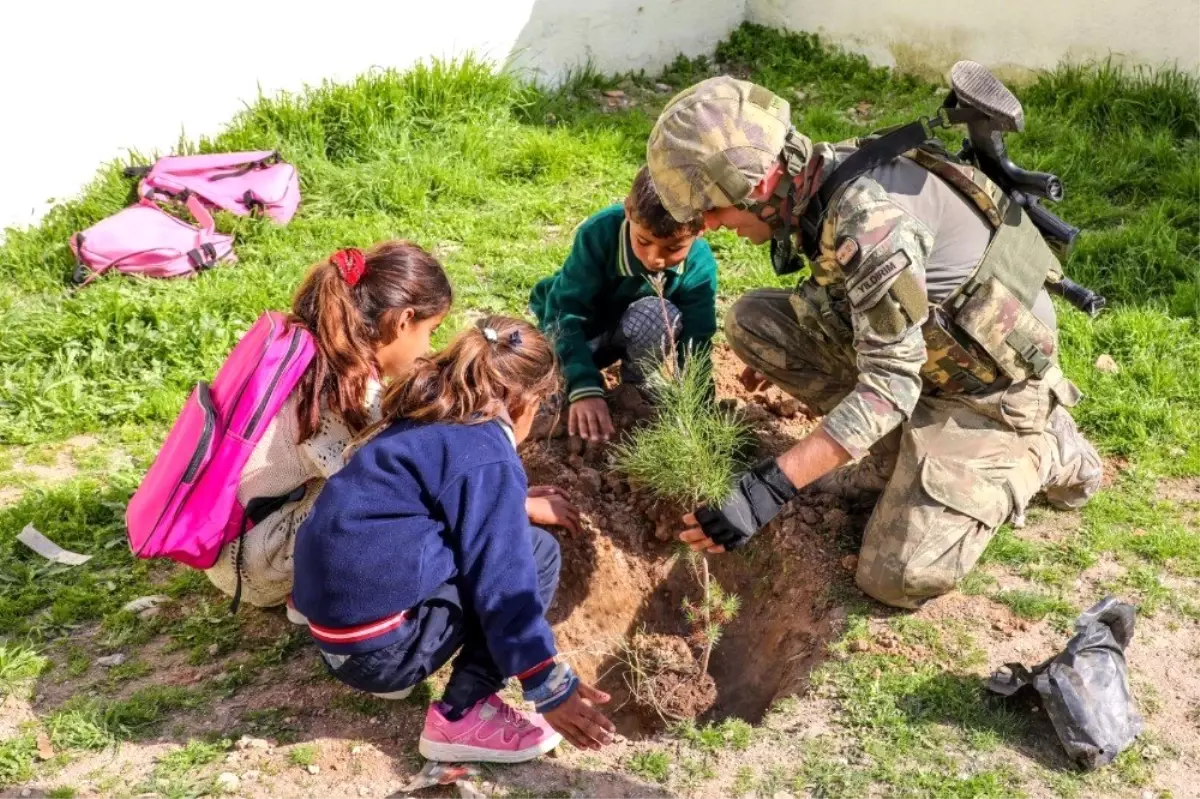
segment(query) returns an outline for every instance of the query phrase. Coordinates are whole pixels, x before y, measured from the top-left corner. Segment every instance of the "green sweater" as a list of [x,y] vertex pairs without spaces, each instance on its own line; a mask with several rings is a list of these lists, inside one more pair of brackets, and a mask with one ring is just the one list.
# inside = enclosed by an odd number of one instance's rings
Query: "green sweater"
[[[604,394],[604,383],[587,342],[618,327],[623,313],[634,300],[656,294],[647,277],[650,273],[634,255],[623,205],[617,204],[597,212],[578,227],[572,249],[559,272],[537,283],[531,295],[531,306],[542,330],[553,335],[567,385],[568,401]],[[665,271],[665,297],[681,311],[683,333],[680,346],[698,351],[707,348],[716,330],[717,269],[711,248],[702,238],[694,241],[683,264]]]

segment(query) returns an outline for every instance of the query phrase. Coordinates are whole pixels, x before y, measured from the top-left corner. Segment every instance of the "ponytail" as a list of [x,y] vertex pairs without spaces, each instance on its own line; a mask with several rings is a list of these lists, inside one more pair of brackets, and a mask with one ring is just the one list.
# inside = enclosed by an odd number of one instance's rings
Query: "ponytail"
[[553,348],[541,333],[525,321],[501,316],[489,316],[480,320],[474,327],[461,332],[446,349],[432,357],[419,360],[405,378],[390,386],[384,397],[382,426],[400,418],[429,422],[476,424],[507,416],[517,403],[546,397],[558,389],[558,368]]
[[354,435],[364,431],[369,421],[365,407],[368,382],[380,377],[375,351],[395,339],[400,313],[411,308],[417,321],[445,313],[452,303],[452,289],[443,268],[433,256],[411,243],[399,240],[380,243],[365,254],[353,249],[340,251],[310,270],[294,299],[292,321],[306,328],[314,337],[318,352],[299,384],[298,418],[301,442],[311,438],[318,430],[323,406],[338,413]]

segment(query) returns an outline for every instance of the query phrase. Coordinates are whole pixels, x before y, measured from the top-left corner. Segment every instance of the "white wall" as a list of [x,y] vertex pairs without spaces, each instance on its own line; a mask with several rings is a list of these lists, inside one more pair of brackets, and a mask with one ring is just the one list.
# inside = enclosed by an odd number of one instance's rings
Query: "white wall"
[[679,53],[705,54],[743,20],[746,0],[356,0],[282,2],[278,0],[206,0],[202,2],[43,0],[0,5],[0,147],[5,163],[0,178],[0,229],[33,223],[47,208],[47,199],[74,196],[101,163],[122,156],[127,149],[168,152],[180,137],[214,133],[261,90],[268,94],[330,79],[343,81],[374,66],[405,67],[425,57],[451,57],[468,51],[503,62],[510,57],[529,76],[551,81],[589,59],[603,72],[661,68]]
[[1189,71],[1200,71],[1200,3],[1195,0],[937,0],[871,0],[865,3],[842,0],[747,0],[747,19],[758,24],[822,33],[830,39],[868,56],[875,63],[919,72],[944,74],[955,61],[968,58],[1011,73],[1052,67],[1064,59],[1077,61],[1113,55],[1117,60],[1150,65],[1175,64]]

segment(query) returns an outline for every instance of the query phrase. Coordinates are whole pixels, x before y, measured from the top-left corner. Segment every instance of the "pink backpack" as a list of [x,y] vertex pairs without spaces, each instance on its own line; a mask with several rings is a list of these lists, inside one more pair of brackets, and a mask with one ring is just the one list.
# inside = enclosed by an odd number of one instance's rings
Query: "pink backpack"
[[126,175],[143,177],[137,192],[143,197],[154,199],[164,197],[180,201],[197,194],[205,204],[245,216],[257,209],[279,224],[286,224],[294,215],[300,200],[298,176],[294,166],[282,160],[278,151],[237,152],[162,157],[151,167],[132,167],[126,170]]
[[254,523],[299,494],[255,499],[245,508],[236,499],[242,471],[257,443],[300,379],[315,354],[315,343],[306,329],[290,325],[283,313],[269,312],[262,315],[236,345],[210,385],[199,381],[185,404],[154,461],[127,507],[126,520],[131,550],[139,558],[168,558],[200,570],[213,567],[223,546],[243,534]]
[[187,207],[200,226],[194,226],[164,211],[149,200],[144,199],[72,236],[69,243],[78,263],[74,273],[74,282],[82,285],[90,282],[113,267],[123,273],[165,278],[193,274],[212,267],[221,260],[237,260],[232,251],[233,236],[215,232],[212,216],[197,198],[188,198]]

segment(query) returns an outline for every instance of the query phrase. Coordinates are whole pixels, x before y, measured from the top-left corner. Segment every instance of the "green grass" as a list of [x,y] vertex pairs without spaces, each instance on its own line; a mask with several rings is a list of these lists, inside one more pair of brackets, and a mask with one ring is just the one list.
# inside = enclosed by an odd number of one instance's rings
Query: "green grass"
[[628,771],[649,781],[665,784],[669,777],[671,760],[668,754],[660,750],[651,750],[636,753],[630,757],[626,765]]
[[288,760],[294,765],[306,767],[314,763],[316,755],[316,750],[314,746],[310,744],[300,744],[291,748],[288,753]]
[[25,694],[31,685],[49,666],[49,660],[36,650],[17,644],[0,644],[0,698],[12,693]]
[[[121,679],[145,676],[136,659],[90,687],[99,695],[79,697],[40,719],[58,748],[82,753],[160,733],[175,716],[201,710],[210,698],[248,689],[307,646],[302,632],[258,639],[227,613],[200,573],[130,559],[125,541],[123,508],[194,381],[210,377],[242,330],[265,308],[285,308],[305,268],[337,247],[402,235],[440,253],[460,297],[442,342],[469,311],[523,312],[532,284],[561,265],[577,222],[623,195],[640,162],[657,107],[670,95],[652,92],[655,79],[680,88],[711,72],[709,60],[680,58],[660,76],[607,77],[583,70],[558,90],[525,87],[473,60],[372,75],[250,105],[221,134],[190,146],[203,150],[279,149],[300,169],[304,202],[289,226],[222,215],[217,225],[236,234],[239,262],[189,282],[105,278],[82,292],[68,290],[68,236],[124,206],[130,186],[117,164],[104,165],[78,198],[59,205],[35,228],[9,231],[0,249],[5,345],[0,351],[0,486],[24,490],[17,504],[0,509],[0,691],[28,691],[52,658],[70,680],[84,677],[97,653],[76,643],[75,633],[98,623],[99,651],[129,651],[163,635],[195,661],[235,653],[223,675],[197,691],[157,685],[115,699]],[[1019,164],[1060,174],[1068,196],[1054,210],[1084,230],[1066,273],[1107,296],[1110,309],[1093,321],[1058,303],[1064,370],[1088,395],[1073,415],[1105,454],[1122,460],[1121,475],[1060,535],[1033,537],[1005,527],[961,589],[1003,603],[1019,615],[1063,625],[1080,610],[1068,600],[1078,577],[1104,558],[1120,566],[1109,588],[1139,603],[1140,612],[1195,618],[1200,606],[1177,585],[1200,576],[1195,507],[1157,498],[1159,480],[1200,474],[1200,234],[1195,221],[1200,185],[1200,88],[1195,77],[1173,71],[1133,72],[1106,64],[1058,67],[1017,88],[1026,109],[1027,131],[1008,140]],[[1026,783],[1003,760],[1031,743],[1026,719],[980,693],[978,631],[894,616],[886,623],[918,659],[850,651],[849,643],[872,636],[866,613],[854,610],[847,633],[812,679],[818,695],[835,706],[836,743],[806,744],[799,759],[738,773],[736,790],[761,794],[986,796],[1021,794]],[[792,103],[795,122],[815,140],[838,140],[927,113],[941,102],[936,86],[825,48],[816,37],[744,25],[719,46],[714,61],[771,88]],[[732,475],[726,454],[710,458],[709,441],[733,451],[734,433],[698,424],[659,430],[632,468],[662,492],[690,498],[721,498]],[[706,725],[687,731],[675,770],[665,752],[642,752],[625,766],[649,779],[693,791],[707,778],[713,760],[759,742],[749,728]],[[1084,777],[1038,766],[1033,773],[1061,796],[1116,794],[1152,782],[1140,743],[1107,771]],[[751,287],[778,284],[762,251],[724,232],[707,234],[721,265],[721,307]],[[151,791],[182,796],[207,791],[212,744],[192,742],[159,765]],[[52,462],[66,438],[83,432],[101,439],[94,449],[71,453],[81,475],[49,487],[19,469],[19,463]],[[35,734],[23,729],[0,743],[0,784],[23,783],[38,774]],[[238,725],[251,734],[293,743],[303,733],[302,708],[246,712]],[[94,556],[81,568],[48,564],[13,541],[29,521],[63,547]],[[119,609],[130,599],[159,592],[187,600],[147,622]],[[606,113],[594,94],[618,84],[639,104],[627,113]],[[991,571],[1025,578],[1022,590],[1001,590]],[[364,714],[375,706],[338,696],[339,707]],[[1117,360],[1116,375],[1094,369],[1101,353]],[[962,751],[988,752],[987,766],[963,761]],[[109,453],[128,454],[132,467],[111,468]],[[699,463],[696,480],[675,466]]]
[[214,793],[213,775],[205,768],[221,758],[230,747],[230,741],[224,740],[214,744],[192,739],[182,747],[166,754],[156,764],[145,789],[169,799],[190,799]]

